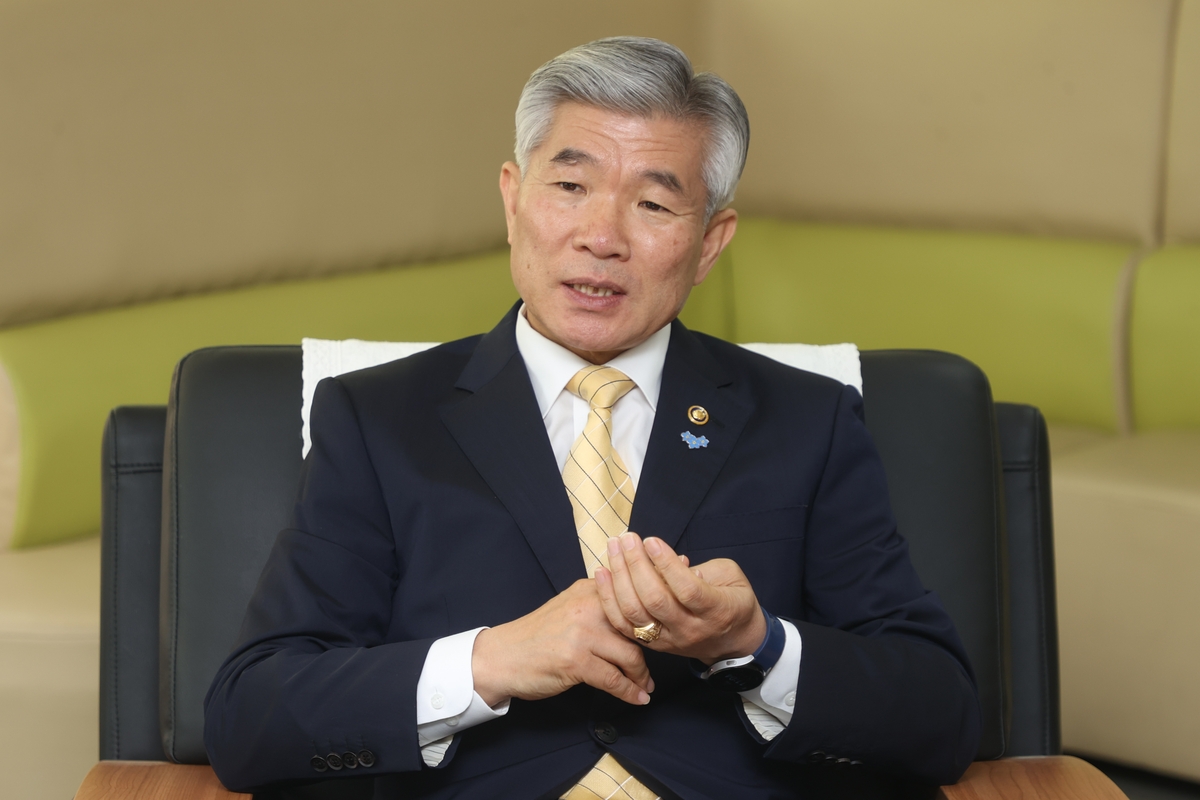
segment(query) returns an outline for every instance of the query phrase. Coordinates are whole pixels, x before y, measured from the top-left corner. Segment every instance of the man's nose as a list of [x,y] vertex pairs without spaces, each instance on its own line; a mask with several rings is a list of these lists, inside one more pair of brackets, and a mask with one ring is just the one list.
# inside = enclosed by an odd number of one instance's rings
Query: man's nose
[[587,203],[575,236],[574,246],[576,250],[589,252],[596,257],[602,259],[616,258],[618,260],[626,260],[630,253],[626,213],[620,202],[614,198],[596,196]]

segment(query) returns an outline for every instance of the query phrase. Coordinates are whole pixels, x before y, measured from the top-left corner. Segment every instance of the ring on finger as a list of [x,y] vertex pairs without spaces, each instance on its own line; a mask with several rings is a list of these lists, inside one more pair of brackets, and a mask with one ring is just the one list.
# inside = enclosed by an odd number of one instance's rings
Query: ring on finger
[[657,621],[653,621],[646,625],[634,627],[633,632],[634,637],[643,642],[648,643],[653,642],[659,638],[661,630],[661,623]]

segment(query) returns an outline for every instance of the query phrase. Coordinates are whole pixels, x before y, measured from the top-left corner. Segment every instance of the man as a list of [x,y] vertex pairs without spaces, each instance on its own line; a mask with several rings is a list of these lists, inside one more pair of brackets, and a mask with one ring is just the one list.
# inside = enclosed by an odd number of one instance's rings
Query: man
[[681,51],[655,40],[621,38],[590,43],[550,61],[531,76],[518,105],[516,159],[500,172],[514,281],[522,300],[491,333],[320,384],[313,406],[312,441],[291,526],[280,534],[249,609],[238,646],[217,675],[206,702],[206,740],[212,763],[225,784],[236,789],[336,773],[377,774],[376,797],[794,797],[813,758],[939,782],[955,781],[975,753],[980,723],[973,678],[953,625],[916,578],[890,513],[882,467],[863,425],[857,391],[686,330],[674,318],[736,232],[737,213],[728,206],[745,160],[750,127],[734,90],[714,75],[695,75]]

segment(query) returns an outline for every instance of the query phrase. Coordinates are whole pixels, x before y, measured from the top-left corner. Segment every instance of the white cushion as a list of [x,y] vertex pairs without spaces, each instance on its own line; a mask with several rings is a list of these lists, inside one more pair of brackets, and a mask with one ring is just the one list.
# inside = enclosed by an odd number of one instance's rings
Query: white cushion
[[[358,340],[328,340],[304,338],[302,342],[303,358],[302,421],[302,455],[306,456],[311,446],[309,427],[311,405],[316,386],[322,379],[400,359],[431,348],[437,344],[428,342],[377,342]],[[859,350],[854,344],[813,345],[790,343],[748,343],[743,347],[794,367],[827,376],[863,391]]]

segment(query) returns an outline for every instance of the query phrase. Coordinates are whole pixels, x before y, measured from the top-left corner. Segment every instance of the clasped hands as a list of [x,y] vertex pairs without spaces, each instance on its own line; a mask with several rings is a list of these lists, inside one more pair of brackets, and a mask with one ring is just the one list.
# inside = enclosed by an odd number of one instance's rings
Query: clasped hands
[[476,639],[471,661],[476,692],[491,706],[513,697],[530,700],[553,696],[583,682],[637,706],[648,703],[654,684],[633,629],[655,622],[661,623],[659,638],[643,646],[709,663],[752,653],[766,637],[766,624],[753,589],[735,561],[718,558],[693,567],[660,539],[629,533],[609,541],[609,569],[600,568],[593,579],[582,579],[528,615],[481,632]]

